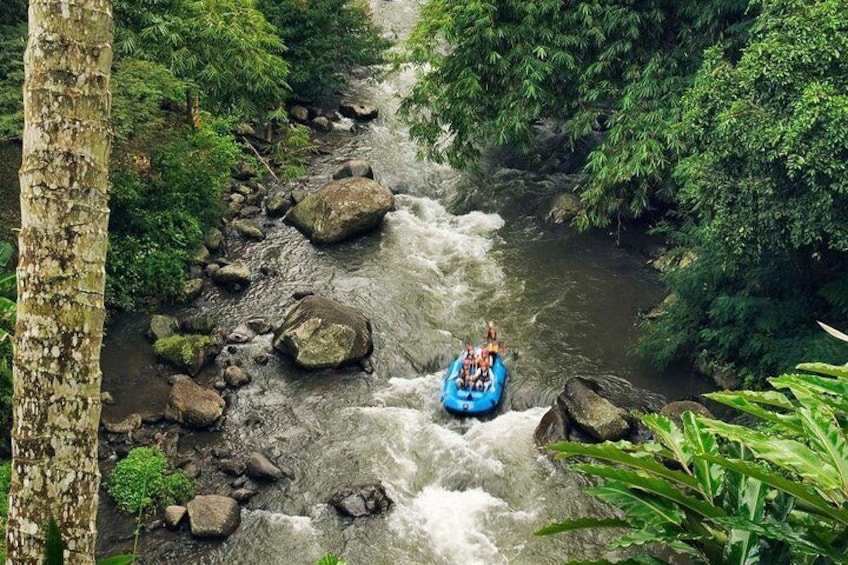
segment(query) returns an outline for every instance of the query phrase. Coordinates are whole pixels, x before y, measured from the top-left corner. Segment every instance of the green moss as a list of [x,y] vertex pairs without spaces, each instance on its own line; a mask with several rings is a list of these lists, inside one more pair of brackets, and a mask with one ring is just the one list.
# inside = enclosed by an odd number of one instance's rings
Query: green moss
[[213,338],[203,335],[188,334],[190,335],[177,335],[157,340],[154,345],[154,351],[158,357],[181,369],[188,371],[192,375],[196,374],[218,351],[218,344]]

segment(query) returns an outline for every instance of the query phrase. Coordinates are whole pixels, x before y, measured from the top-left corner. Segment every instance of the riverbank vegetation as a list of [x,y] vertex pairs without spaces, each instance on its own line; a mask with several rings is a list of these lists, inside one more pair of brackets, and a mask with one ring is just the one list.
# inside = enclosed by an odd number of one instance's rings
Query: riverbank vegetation
[[661,365],[684,357],[707,370],[741,375],[750,384],[761,385],[767,375],[791,368],[798,359],[839,360],[837,348],[817,331],[813,320],[844,320],[848,310],[845,222],[848,139],[843,128],[848,110],[848,3],[844,0],[730,0],[623,3],[594,0],[466,2],[427,1],[410,43],[409,60],[429,66],[401,107],[427,156],[461,166],[472,166],[488,146],[509,144],[532,148],[534,120],[553,117],[565,124],[569,138],[562,151],[587,154],[579,169],[586,177],[578,191],[585,207],[574,223],[581,228],[620,226],[644,215],[678,248],[672,253],[690,258],[665,276],[671,297],[658,321],[646,323],[641,350]]

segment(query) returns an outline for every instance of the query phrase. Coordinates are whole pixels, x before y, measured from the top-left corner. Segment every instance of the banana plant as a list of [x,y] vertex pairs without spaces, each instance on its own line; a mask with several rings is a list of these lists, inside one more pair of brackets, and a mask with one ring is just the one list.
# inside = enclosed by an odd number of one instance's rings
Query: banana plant
[[817,364],[798,365],[798,372],[769,380],[776,390],[724,392],[707,395],[754,418],[756,425],[747,427],[684,413],[682,429],[661,415],[644,416],[643,421],[652,432],[656,442],[640,446],[625,442],[589,445],[567,441],[550,447],[562,458],[587,457],[602,463],[580,463],[572,468],[605,481],[588,491],[623,511],[624,519],[577,519],[554,524],[540,531],[540,535],[590,528],[620,528],[627,531],[612,542],[611,549],[661,543],[697,563],[747,565],[779,563],[812,563],[824,558],[833,563],[848,563],[848,371],[848,367]]

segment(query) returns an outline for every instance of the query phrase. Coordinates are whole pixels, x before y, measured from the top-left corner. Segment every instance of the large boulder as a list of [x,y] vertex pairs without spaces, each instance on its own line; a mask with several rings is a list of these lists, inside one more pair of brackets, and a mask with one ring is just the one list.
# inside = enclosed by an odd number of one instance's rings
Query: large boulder
[[554,406],[545,414],[534,432],[534,442],[538,447],[543,448],[547,446],[558,442],[565,441],[568,437],[571,425],[569,418],[558,406]]
[[220,346],[214,338],[205,335],[190,334],[186,335],[175,335],[157,340],[154,344],[154,351],[158,357],[191,375],[195,375],[220,352]]
[[373,349],[371,326],[367,318],[359,311],[330,299],[313,296],[307,296],[288,313],[285,320],[276,332],[273,343],[275,349],[290,356],[299,366],[309,369],[333,368],[365,358]]
[[155,341],[164,338],[170,337],[179,332],[179,325],[177,320],[174,316],[160,315],[152,315],[148,330],[148,335]]
[[390,190],[369,178],[353,177],[330,182],[306,197],[289,212],[287,220],[315,243],[335,243],[375,228],[380,225],[384,217],[394,206],[394,198]]
[[232,288],[240,288],[249,284],[252,279],[252,274],[250,268],[246,265],[239,263],[234,263],[225,266],[215,271],[211,274],[212,279],[215,283]]
[[388,496],[382,484],[378,483],[343,489],[335,493],[329,501],[340,513],[355,518],[372,515],[377,515],[389,510],[393,502]]
[[235,219],[230,224],[230,228],[243,237],[254,240],[262,240],[265,238],[265,234],[261,227],[260,227],[254,222],[244,219]]
[[204,428],[213,425],[222,415],[225,407],[225,403],[222,397],[216,392],[199,385],[186,376],[175,380],[170,392],[168,401],[165,411],[165,416],[170,420],[194,428]]
[[238,503],[229,497],[214,495],[196,496],[187,505],[187,511],[192,535],[201,538],[225,538],[231,536],[240,525],[240,509]]
[[557,403],[569,416],[571,420],[575,425],[594,439],[600,441],[612,441],[621,439],[628,435],[631,430],[630,424],[626,417],[626,412],[598,394],[579,378],[571,378],[566,382],[563,393],[557,398]]

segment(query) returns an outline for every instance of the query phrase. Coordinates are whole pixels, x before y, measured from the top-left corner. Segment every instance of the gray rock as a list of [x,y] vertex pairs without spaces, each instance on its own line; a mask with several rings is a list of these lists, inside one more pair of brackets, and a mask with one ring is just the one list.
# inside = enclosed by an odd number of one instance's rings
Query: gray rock
[[273,328],[269,322],[264,318],[250,318],[246,323],[247,327],[255,333],[255,334],[260,335],[264,334],[271,333]]
[[209,335],[215,331],[215,321],[210,315],[204,314],[195,314],[197,315],[192,315],[180,317],[179,322],[179,326],[182,331],[187,333]]
[[169,337],[175,335],[179,330],[179,325],[177,320],[175,317],[164,315],[153,315],[151,318],[148,330],[148,336],[152,338],[155,341],[159,339]]
[[343,116],[360,121],[369,121],[378,117],[378,110],[372,106],[358,102],[350,101],[342,101],[339,107],[339,111]]
[[571,378],[566,382],[563,393],[558,397],[557,401],[565,410],[574,425],[598,441],[612,441],[624,438],[630,431],[630,425],[626,418],[626,412],[599,395],[578,378]]
[[231,493],[230,497],[240,504],[244,504],[254,497],[257,493],[256,491],[248,488],[239,488]]
[[262,210],[258,206],[252,205],[248,205],[241,209],[239,213],[239,217],[244,219],[248,219],[253,218],[261,214]]
[[257,174],[255,165],[252,162],[242,159],[235,163],[231,170],[231,175],[234,179],[242,181],[250,179],[256,176]]
[[275,349],[289,356],[300,366],[308,369],[331,368],[358,361],[369,355],[373,349],[371,325],[367,318],[359,311],[329,299],[309,295],[289,311],[284,322],[275,334],[273,345]]
[[184,506],[170,505],[165,508],[164,513],[164,521],[167,527],[171,529],[176,529],[188,511]]
[[305,199],[308,194],[305,190],[299,189],[295,189],[291,191],[291,198],[295,205],[301,203]]
[[224,370],[224,379],[229,386],[238,387],[245,385],[251,382],[251,377],[243,368],[236,365],[231,365]]
[[113,422],[102,420],[102,425],[107,432],[119,434],[127,434],[141,427],[142,421],[140,414],[136,413],[132,413],[121,420]]
[[232,190],[234,195],[237,194],[243,197],[237,200],[239,203],[243,203],[247,198],[252,195],[253,189],[247,184],[236,184]]
[[284,474],[280,468],[275,465],[265,456],[258,452],[253,452],[248,458],[246,464],[246,474],[251,478],[263,481],[276,481],[282,478]]
[[578,196],[573,193],[567,192],[557,196],[552,203],[550,208],[544,218],[544,220],[550,223],[559,224],[569,222],[579,214],[586,207]]
[[302,202],[293,208],[286,217],[286,221],[293,225],[315,243],[335,243],[374,229],[379,226],[385,216],[394,206],[394,197],[389,189],[370,179],[355,177],[333,181],[305,197]]
[[250,268],[246,265],[239,263],[234,264],[223,267],[211,274],[212,279],[215,283],[226,286],[231,287],[238,285],[240,287],[248,285],[252,279],[252,274]]
[[204,428],[212,425],[222,416],[225,406],[224,400],[217,392],[200,386],[190,379],[177,379],[171,389],[165,412],[166,419],[194,428]]
[[221,266],[215,263],[211,263],[205,267],[205,273],[210,277],[214,277],[215,273],[221,269]]
[[201,473],[200,469],[196,463],[192,461],[185,464],[181,469],[188,477],[192,479],[196,479],[200,477]]
[[342,166],[333,176],[333,179],[338,180],[343,178],[356,177],[360,177],[374,179],[374,176],[371,164],[368,161],[360,159],[355,159],[346,162]]
[[218,464],[219,469],[228,475],[235,477],[242,476],[245,472],[246,467],[244,462],[240,460],[231,458],[220,461]]
[[337,509],[342,514],[355,518],[372,515],[377,515],[388,511],[394,502],[388,497],[382,484],[378,483],[343,489],[334,494],[329,503]]
[[217,252],[220,250],[223,243],[223,233],[218,229],[213,227],[209,229],[206,233],[204,237],[204,241],[207,248],[212,252]]
[[211,254],[206,246],[201,244],[192,259],[192,263],[200,265],[205,265],[209,264],[212,260]]
[[[182,300],[185,302],[193,301],[201,295],[203,288],[203,279],[198,278],[187,279],[183,286],[182,293]],[[210,268],[212,265],[209,265]]]
[[683,426],[682,416],[686,411],[691,412],[697,416],[714,419],[714,415],[703,405],[695,401],[684,400],[680,401],[674,401],[665,405],[660,412],[660,414],[673,421],[679,426]]
[[214,495],[196,496],[187,506],[187,510],[192,535],[199,538],[225,538],[231,536],[240,525],[240,510],[237,502],[229,497]]
[[563,413],[559,406],[554,405],[542,418],[534,433],[534,441],[537,446],[541,448],[545,448],[549,445],[566,440],[568,437],[571,425],[567,415]]
[[311,121],[312,128],[318,131],[329,132],[333,130],[333,124],[327,117],[323,116],[318,116]]
[[308,122],[309,118],[309,113],[308,109],[304,107],[299,105],[295,105],[290,109],[289,114],[291,119],[299,123],[304,124]]
[[265,233],[260,227],[253,222],[243,219],[237,219],[230,222],[230,227],[240,235],[248,239],[257,240],[261,240],[265,238]]
[[256,337],[256,333],[245,324],[240,324],[227,335],[227,343],[236,344],[241,344],[248,343]]
[[272,218],[276,217],[280,217],[286,214],[293,204],[289,196],[285,194],[281,194],[277,193],[269,196],[265,199],[264,203],[267,215]]

